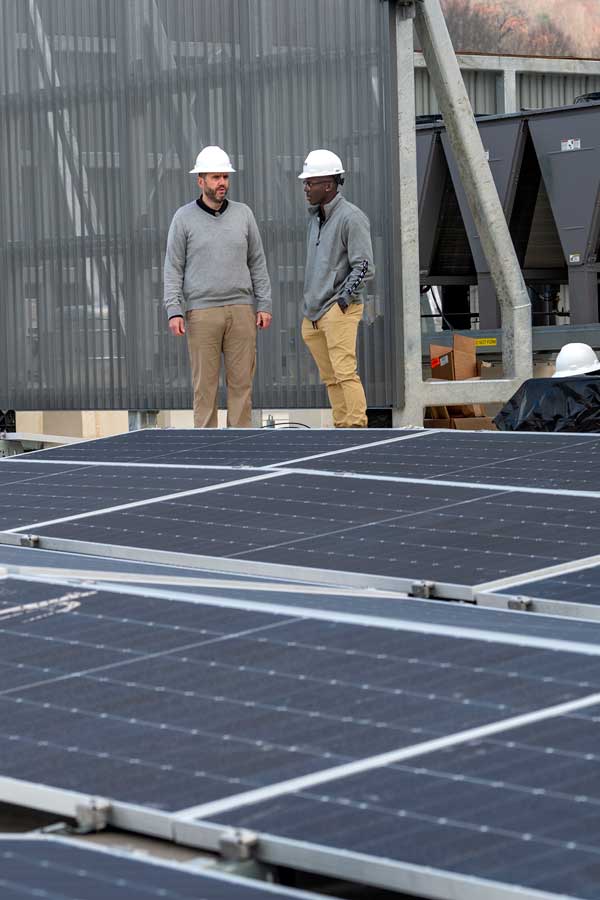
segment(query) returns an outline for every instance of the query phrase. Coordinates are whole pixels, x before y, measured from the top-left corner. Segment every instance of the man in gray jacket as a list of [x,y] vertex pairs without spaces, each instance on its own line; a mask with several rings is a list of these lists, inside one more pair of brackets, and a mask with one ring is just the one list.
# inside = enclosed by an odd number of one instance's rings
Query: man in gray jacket
[[244,204],[226,199],[229,185],[229,174],[235,171],[227,154],[219,147],[209,146],[202,150],[191,173],[197,174],[201,195],[198,199],[178,209],[172,220],[168,236],[164,272],[164,303],[168,314],[170,332],[176,336],[187,335],[194,391],[194,427],[217,427],[217,401],[221,355],[224,359],[227,390],[227,425],[233,427],[251,427],[252,387],[255,365],[257,328],[268,328],[271,322],[271,288],[261,238],[252,211]]
[[347,201],[338,191],[343,182],[344,169],[338,156],[329,150],[319,149],[308,154],[300,178],[304,183],[304,190],[310,212],[304,286],[302,336],[318,367],[321,379],[327,387],[335,427],[367,427],[365,392],[357,371],[356,350],[357,330],[363,314],[364,282],[374,274],[370,228],[367,216],[357,207]]

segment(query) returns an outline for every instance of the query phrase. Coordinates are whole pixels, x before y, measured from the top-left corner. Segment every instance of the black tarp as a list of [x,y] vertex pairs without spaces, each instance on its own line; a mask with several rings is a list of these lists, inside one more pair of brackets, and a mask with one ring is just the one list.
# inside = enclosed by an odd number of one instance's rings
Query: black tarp
[[496,416],[494,422],[499,430],[512,431],[575,432],[600,432],[600,376],[581,376],[570,378],[556,378],[530,379],[524,383]]

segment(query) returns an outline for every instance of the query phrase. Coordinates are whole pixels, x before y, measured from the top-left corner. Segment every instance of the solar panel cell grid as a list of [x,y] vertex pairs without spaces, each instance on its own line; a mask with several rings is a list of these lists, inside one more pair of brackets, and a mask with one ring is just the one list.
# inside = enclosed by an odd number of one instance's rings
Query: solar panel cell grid
[[40,533],[51,537],[150,549],[360,573],[364,572],[401,578],[426,578],[458,584],[471,585],[595,554],[600,543],[597,500],[590,498],[527,494],[416,484],[409,485],[297,474],[133,509],[62,524],[44,526]]
[[143,468],[96,467],[68,465],[48,465],[31,462],[0,465],[0,489],[2,493],[2,507],[0,511],[0,528],[5,530],[35,523],[144,500],[178,492],[183,492],[238,479],[244,475],[226,470],[178,470]]
[[450,480],[458,482],[535,487],[549,489],[598,491],[600,483],[600,437],[593,435],[579,436],[440,432],[415,441],[404,441],[343,454],[330,458],[308,460],[302,463],[302,468],[406,478]]
[[347,851],[401,861],[568,896],[596,898],[600,848],[598,754],[598,708],[591,708],[588,712],[515,729],[498,738],[473,742],[418,758],[411,763],[398,764],[325,784],[322,789],[313,789],[216,816],[218,821],[324,846],[343,848]]
[[397,439],[408,432],[385,429],[356,430],[280,429],[266,429],[190,430],[172,429],[162,430],[146,429],[97,441],[91,441],[38,452],[29,458],[40,460],[67,460],[150,463],[157,464],[200,465],[262,466],[317,453],[325,453],[343,448]]

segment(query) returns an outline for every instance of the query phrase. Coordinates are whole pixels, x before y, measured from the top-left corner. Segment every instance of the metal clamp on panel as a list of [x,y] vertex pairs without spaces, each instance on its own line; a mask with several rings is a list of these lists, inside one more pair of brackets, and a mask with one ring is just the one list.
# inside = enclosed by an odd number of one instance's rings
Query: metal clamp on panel
[[241,861],[248,860],[252,858],[258,844],[258,837],[254,832],[243,829],[229,829],[221,834],[219,841],[219,849],[222,856],[228,860]]
[[416,598],[429,599],[434,596],[435,586],[435,582],[429,581],[417,581],[412,584],[408,595]]
[[100,831],[106,828],[111,807],[110,801],[101,798],[91,798],[86,804],[78,804],[75,808],[75,812],[77,823],[77,832],[83,834]]
[[516,596],[508,599],[507,604],[508,609],[518,611],[531,611],[533,608],[533,602],[532,598],[525,596]]
[[40,539],[38,535],[30,535],[27,534],[20,536],[20,547],[29,547],[31,548],[38,547]]

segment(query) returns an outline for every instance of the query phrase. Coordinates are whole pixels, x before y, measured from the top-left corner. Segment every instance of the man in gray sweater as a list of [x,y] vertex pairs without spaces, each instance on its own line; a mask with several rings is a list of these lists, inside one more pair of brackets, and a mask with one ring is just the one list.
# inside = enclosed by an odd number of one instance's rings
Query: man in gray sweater
[[367,216],[357,207],[345,200],[338,190],[343,183],[344,168],[338,156],[327,149],[311,151],[305,161],[303,171],[298,177],[304,182],[304,192],[309,205],[309,221],[304,286],[302,336],[318,367],[321,379],[327,387],[335,427],[367,427],[365,392],[357,371],[356,350],[357,330],[363,314],[364,284],[374,273],[370,228]]
[[200,198],[176,210],[169,229],[164,270],[164,303],[169,319],[169,329],[174,336],[187,335],[194,391],[194,427],[217,427],[219,375],[222,355],[224,359],[227,390],[227,425],[231,427],[251,427],[252,391],[256,352],[256,330],[270,327],[271,319],[271,288],[261,239],[253,213],[245,204],[228,200],[229,174],[235,171],[227,154],[221,148],[213,146],[202,149],[191,172],[198,175]]

